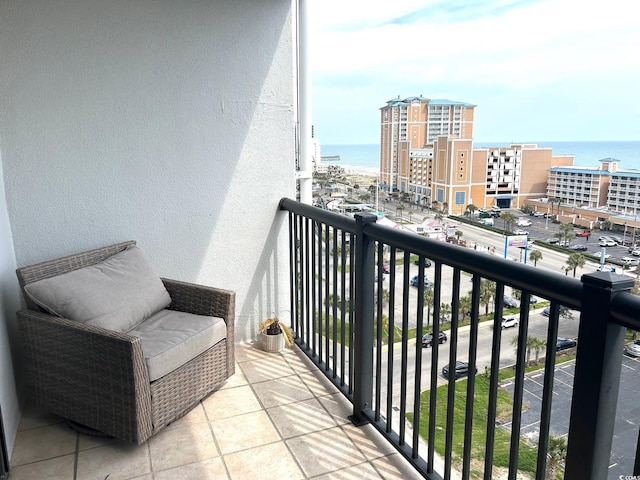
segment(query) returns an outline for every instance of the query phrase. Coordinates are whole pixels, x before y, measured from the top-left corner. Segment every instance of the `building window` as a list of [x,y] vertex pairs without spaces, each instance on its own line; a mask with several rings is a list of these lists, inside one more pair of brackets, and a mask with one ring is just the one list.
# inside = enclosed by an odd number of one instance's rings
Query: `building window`
[[456,192],[455,195],[455,204],[458,205],[464,205],[465,203],[465,192]]
[[437,189],[437,195],[436,195],[438,203],[439,202],[444,202],[444,189]]

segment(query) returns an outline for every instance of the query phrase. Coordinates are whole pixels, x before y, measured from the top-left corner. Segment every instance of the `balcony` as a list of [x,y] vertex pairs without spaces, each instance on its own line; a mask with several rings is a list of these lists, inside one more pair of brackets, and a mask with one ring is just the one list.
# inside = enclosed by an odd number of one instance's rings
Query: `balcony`
[[[562,422],[569,439],[565,478],[606,478],[612,443],[630,473],[638,474],[637,445],[637,412],[625,415],[625,423],[632,426],[635,442],[622,450],[612,440],[618,388],[621,377],[623,326],[638,328],[640,299],[626,292],[632,282],[627,278],[604,272],[584,276],[583,282],[460,247],[374,225],[365,215],[353,219],[283,199],[280,206],[289,212],[290,270],[294,324],[298,345],[280,354],[265,353],[254,344],[237,345],[237,375],[195,409],[141,446],[80,434],[69,428],[61,419],[27,408],[22,417],[11,461],[11,479],[144,478],[246,478],[260,472],[260,478],[358,478],[364,475],[379,478],[545,478],[547,450],[552,433],[559,433],[554,404],[561,403],[557,387],[573,389],[570,417]],[[546,333],[548,343],[542,378],[537,381],[539,435],[529,445],[519,437],[531,422],[527,382],[525,339],[537,313],[529,300],[533,296],[550,302]],[[572,374],[561,379],[554,366],[556,338],[568,322],[561,314],[564,306],[580,312],[577,362],[568,361]],[[504,341],[508,333],[499,328],[509,287],[520,289],[519,338],[513,363]],[[408,335],[413,324],[420,332],[429,325],[438,339],[440,322],[429,323],[429,319],[449,315],[448,343],[426,349]],[[467,359],[472,370],[478,367],[479,375],[458,381],[440,377],[440,365]],[[426,256],[434,263],[428,274],[435,300],[425,315],[424,291],[430,290],[420,276],[416,286],[409,286],[409,271],[426,271]],[[520,472],[517,457],[533,447],[537,464],[532,474]],[[506,467],[497,464],[498,437],[509,436]],[[506,388],[513,394],[513,407],[507,416],[496,409]],[[488,411],[480,412],[466,398],[475,398],[487,385]],[[499,370],[515,364],[514,376],[507,386],[499,380]],[[387,278],[375,265],[388,254],[392,264]],[[382,332],[383,314],[387,314],[393,339],[386,343]],[[436,391],[445,388],[445,400],[427,414],[421,410],[436,403]],[[484,301],[484,279],[493,280],[492,301]],[[492,339],[486,359],[480,351],[482,334]],[[463,415],[464,430],[454,434],[454,418]],[[474,437],[482,435],[482,459],[478,461]],[[490,306],[496,312],[481,324],[482,311]],[[390,286],[387,302],[375,284]],[[472,302],[464,304],[467,289]]]

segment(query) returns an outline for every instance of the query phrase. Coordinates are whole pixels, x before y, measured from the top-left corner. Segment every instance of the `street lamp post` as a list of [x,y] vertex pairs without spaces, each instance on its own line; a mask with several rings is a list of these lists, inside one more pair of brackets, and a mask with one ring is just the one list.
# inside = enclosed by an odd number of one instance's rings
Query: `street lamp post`
[[545,218],[545,229],[548,229],[549,210],[549,207],[547,207],[547,214]]

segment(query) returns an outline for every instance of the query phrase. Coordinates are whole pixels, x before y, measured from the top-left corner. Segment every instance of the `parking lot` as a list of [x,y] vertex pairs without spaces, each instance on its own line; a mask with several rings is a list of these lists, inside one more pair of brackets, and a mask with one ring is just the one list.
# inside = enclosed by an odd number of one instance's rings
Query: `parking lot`
[[[623,359],[620,386],[614,430],[614,434],[608,478],[615,479],[632,474],[639,426],[638,421],[640,409],[640,358],[633,358],[622,354]],[[558,365],[555,370],[550,431],[554,434],[566,436],[568,432],[575,367],[575,360]],[[539,428],[544,374],[541,370],[526,375],[523,400],[525,407],[522,417],[521,435],[536,442],[539,434]],[[512,393],[514,389],[513,379],[503,382],[502,387]],[[511,429],[511,421],[502,424],[502,428]]]

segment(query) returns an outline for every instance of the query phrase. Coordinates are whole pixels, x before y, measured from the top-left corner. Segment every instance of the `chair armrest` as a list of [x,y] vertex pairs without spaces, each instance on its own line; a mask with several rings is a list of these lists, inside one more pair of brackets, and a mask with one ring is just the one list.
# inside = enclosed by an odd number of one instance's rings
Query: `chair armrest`
[[217,288],[169,279],[161,278],[172,299],[169,309],[201,315],[223,318],[226,324],[228,352],[227,356],[229,376],[235,372],[235,357],[234,353],[235,337],[235,292]]
[[163,278],[161,278],[170,295],[172,300],[170,309],[201,315],[212,316],[223,318],[225,322],[233,324],[235,320],[235,292],[206,286]]
[[[53,412],[106,433],[116,434],[122,438],[117,426],[131,418],[136,419],[137,425],[128,425],[127,429],[133,431],[151,429],[151,401],[148,371],[145,363],[139,338],[36,311],[27,309],[17,313],[29,383],[32,388],[36,403],[47,407]],[[113,411],[113,405],[118,405],[118,411]]]

